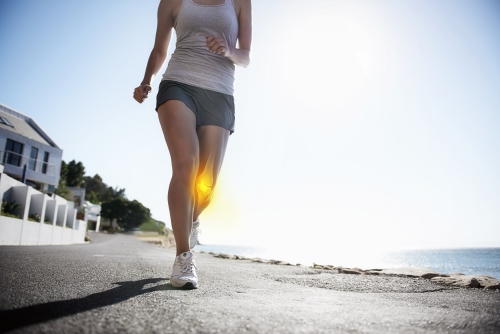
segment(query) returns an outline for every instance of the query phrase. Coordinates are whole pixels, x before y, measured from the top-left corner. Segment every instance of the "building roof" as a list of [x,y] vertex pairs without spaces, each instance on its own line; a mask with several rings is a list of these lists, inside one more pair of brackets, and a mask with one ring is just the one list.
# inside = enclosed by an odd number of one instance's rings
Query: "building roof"
[[56,148],[60,148],[36,122],[31,118],[13,109],[2,104],[0,104],[0,116],[6,119],[12,126],[12,127],[3,123],[0,118],[0,128],[13,132],[28,138],[39,142]]

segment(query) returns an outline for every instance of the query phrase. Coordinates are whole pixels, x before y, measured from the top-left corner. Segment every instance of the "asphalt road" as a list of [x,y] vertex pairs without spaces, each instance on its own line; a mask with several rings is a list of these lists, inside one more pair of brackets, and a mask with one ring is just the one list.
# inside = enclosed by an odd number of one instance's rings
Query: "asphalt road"
[[94,234],[92,243],[85,245],[29,247],[0,247],[0,332],[39,333],[341,333],[369,332],[374,333],[500,333],[500,292],[440,286],[423,279],[335,274],[306,268],[272,265],[242,261],[219,259],[207,254],[196,254],[199,271],[200,287],[196,290],[180,290],[170,287],[169,276],[174,257],[174,251],[144,243],[130,236]]

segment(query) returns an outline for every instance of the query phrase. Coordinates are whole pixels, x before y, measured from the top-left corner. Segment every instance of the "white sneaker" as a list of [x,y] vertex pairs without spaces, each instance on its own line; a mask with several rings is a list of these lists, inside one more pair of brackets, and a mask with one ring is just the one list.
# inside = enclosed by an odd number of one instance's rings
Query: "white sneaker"
[[201,231],[199,228],[200,222],[198,221],[194,222],[193,221],[192,229],[190,237],[190,249],[192,249],[198,244],[199,244],[198,236]]
[[170,282],[173,287],[180,288],[194,289],[197,288],[198,280],[196,270],[197,268],[195,264],[193,253],[189,252],[184,252],[175,258],[174,264],[171,275]]

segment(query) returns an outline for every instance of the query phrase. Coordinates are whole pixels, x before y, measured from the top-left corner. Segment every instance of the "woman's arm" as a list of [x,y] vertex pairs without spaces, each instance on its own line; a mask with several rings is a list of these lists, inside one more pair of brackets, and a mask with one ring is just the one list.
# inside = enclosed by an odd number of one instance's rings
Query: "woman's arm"
[[251,4],[251,0],[238,0],[239,8],[238,19],[239,25],[238,48],[228,46],[224,38],[220,36],[206,36],[206,44],[212,52],[220,54],[230,59],[235,64],[246,68],[250,62],[250,55],[252,35],[252,25]]
[[139,87],[135,88],[133,98],[141,104],[147,97],[151,89],[151,83],[162,66],[165,61],[172,34],[173,23],[173,19],[172,15],[175,4],[176,1],[168,0],[161,0],[158,8],[157,21],[157,28],[154,47],[149,57],[144,77]]

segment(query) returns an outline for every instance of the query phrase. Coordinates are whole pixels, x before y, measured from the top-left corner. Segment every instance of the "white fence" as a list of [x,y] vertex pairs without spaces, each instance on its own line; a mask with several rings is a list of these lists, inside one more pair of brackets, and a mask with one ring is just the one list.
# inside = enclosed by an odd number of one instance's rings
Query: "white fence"
[[[84,243],[87,226],[85,221],[76,219],[76,210],[73,202],[66,201],[65,199],[55,195],[51,196],[42,193],[10,177],[2,172],[0,175],[0,197],[3,202],[14,202],[21,207],[12,212],[20,218],[13,218],[0,215],[0,245],[55,245]],[[39,222],[32,221],[28,220],[30,215],[40,217]],[[0,171],[3,171],[3,166],[0,166]]]

